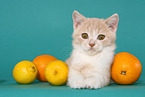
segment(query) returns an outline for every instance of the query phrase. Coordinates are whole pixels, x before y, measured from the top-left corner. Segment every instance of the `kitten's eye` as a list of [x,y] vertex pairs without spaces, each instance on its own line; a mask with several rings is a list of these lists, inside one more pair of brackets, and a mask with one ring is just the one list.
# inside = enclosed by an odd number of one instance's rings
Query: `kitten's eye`
[[101,34],[100,34],[97,39],[99,40],[103,40],[105,37],[105,35]]
[[84,39],[88,39],[88,34],[86,33],[82,33],[82,38]]

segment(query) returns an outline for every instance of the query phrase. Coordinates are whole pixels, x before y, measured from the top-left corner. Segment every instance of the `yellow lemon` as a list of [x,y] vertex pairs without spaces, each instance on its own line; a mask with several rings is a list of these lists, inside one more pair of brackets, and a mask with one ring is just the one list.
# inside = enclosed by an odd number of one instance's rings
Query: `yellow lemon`
[[62,85],[66,83],[68,77],[68,73],[69,69],[67,64],[65,62],[58,60],[54,61],[53,61],[48,64],[45,69],[45,77],[47,81],[53,85]]
[[23,84],[27,84],[32,83],[35,79],[37,75],[37,71],[38,72],[36,67],[34,63],[29,61],[22,61],[18,63],[17,63],[14,68],[13,71],[13,77],[16,81],[17,82]]

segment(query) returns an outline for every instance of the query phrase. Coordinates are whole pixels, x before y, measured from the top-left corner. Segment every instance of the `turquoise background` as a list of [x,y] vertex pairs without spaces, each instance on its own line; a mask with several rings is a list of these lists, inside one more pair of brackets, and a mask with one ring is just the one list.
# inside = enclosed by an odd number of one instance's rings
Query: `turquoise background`
[[[4,97],[11,96],[7,93],[10,93],[12,97],[21,96],[49,96],[60,96],[73,97],[74,95],[81,96],[93,96],[97,95],[98,97],[105,96],[119,97],[131,95],[137,97],[137,95],[141,95],[138,97],[145,97],[145,58],[144,60],[145,54],[145,37],[145,0],[0,0],[0,96]],[[33,84],[27,85],[23,85],[17,84],[14,80],[12,76],[12,71],[16,63],[23,60],[28,60],[32,61],[35,57],[39,55],[46,54],[52,55],[59,59],[63,61],[68,58],[72,48],[71,42],[72,38],[71,36],[73,31],[72,14],[74,10],[78,11],[82,14],[87,17],[108,18],[114,13],[118,13],[120,18],[117,33],[117,38],[116,42],[117,46],[116,53],[121,52],[128,52],[134,55],[141,61],[143,69],[142,74],[139,81],[133,85],[128,85],[126,86],[113,84],[113,85],[97,90],[90,90],[86,89],[82,90],[78,90],[72,89],[66,86],[60,86],[58,87],[49,85],[48,83],[40,83],[36,80]]]

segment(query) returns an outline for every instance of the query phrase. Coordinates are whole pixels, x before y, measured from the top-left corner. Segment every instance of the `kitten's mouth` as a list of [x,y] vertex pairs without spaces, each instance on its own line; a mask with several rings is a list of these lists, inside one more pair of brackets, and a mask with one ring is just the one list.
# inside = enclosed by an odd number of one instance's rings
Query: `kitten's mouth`
[[89,50],[88,48],[88,54],[91,55],[95,55],[101,51],[94,48],[90,48]]
[[87,51],[96,51],[92,48],[91,48]]
[[97,53],[95,49],[91,48],[89,49],[88,50],[88,54],[92,56],[95,55],[97,54],[95,53]]

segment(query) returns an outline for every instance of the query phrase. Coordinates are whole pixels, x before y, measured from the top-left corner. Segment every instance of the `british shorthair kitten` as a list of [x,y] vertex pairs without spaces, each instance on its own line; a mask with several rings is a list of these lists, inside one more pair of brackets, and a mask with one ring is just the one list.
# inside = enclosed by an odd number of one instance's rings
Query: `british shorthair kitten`
[[80,14],[79,12],[75,11],[73,13],[73,25],[74,29],[73,36],[73,50],[71,55],[66,61],[66,62],[69,66],[69,71],[68,80],[67,84],[72,88],[79,88],[77,89],[85,88],[96,89],[101,88],[105,86],[109,85],[110,81],[110,71],[111,65],[113,61],[114,57],[114,51],[116,47],[115,43],[116,37],[116,32],[119,19],[118,14],[115,14],[110,17],[106,19],[91,18],[87,18]]

